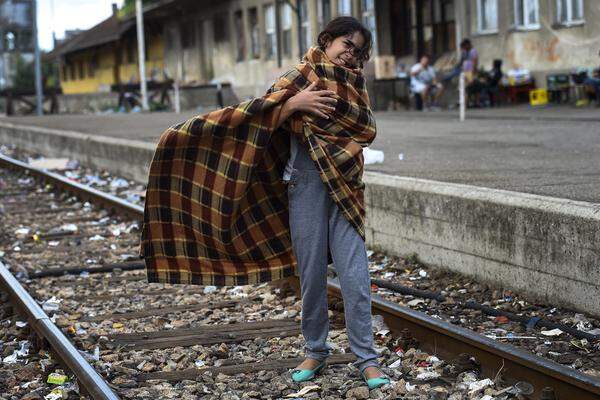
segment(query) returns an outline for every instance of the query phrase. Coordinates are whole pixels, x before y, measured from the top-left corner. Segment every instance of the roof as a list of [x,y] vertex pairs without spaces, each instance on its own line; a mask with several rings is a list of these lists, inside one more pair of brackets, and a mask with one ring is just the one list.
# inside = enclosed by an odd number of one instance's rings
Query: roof
[[53,58],[77,51],[116,41],[120,39],[123,33],[135,25],[135,19],[120,20],[115,13],[108,18],[91,28],[78,34],[55,47],[48,55],[49,58]]
[[[114,13],[110,17],[91,28],[59,44],[50,52],[44,58],[51,59],[80,50],[86,49],[108,43],[118,41],[124,33],[136,24],[135,13],[131,13],[125,16],[119,17],[118,13]],[[171,6],[175,4],[181,3],[181,0],[156,0],[144,7],[144,16],[157,17],[163,16],[164,11],[168,13],[172,12]]]

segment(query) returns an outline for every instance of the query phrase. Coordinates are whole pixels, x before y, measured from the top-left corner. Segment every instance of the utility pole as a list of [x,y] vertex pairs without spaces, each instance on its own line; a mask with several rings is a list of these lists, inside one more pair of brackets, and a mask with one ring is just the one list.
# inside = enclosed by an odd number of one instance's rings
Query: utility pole
[[142,100],[142,108],[145,112],[149,110],[147,90],[146,74],[145,69],[145,47],[144,34],[143,17],[142,0],[136,0],[136,14],[137,30],[138,52],[139,73],[139,77]]
[[32,4],[33,12],[33,29],[35,68],[35,80],[36,102],[36,112],[38,116],[43,115],[43,98],[41,66],[38,32],[37,2],[37,0],[33,0]]
[[[465,14],[463,7],[464,3],[460,1],[456,3],[454,8],[455,12],[455,39],[457,50],[457,58],[460,62],[462,54],[462,49],[460,48],[460,44],[462,40],[463,18]],[[465,84],[465,76],[463,71],[462,73],[462,64],[461,67],[461,72],[459,76],[459,119],[461,122],[465,121],[466,115],[466,107]]]

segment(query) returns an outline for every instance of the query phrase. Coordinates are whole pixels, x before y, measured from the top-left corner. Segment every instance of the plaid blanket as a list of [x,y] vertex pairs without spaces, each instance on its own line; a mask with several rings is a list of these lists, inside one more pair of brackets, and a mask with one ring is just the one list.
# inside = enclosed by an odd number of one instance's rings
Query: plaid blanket
[[[350,69],[333,64],[319,48],[313,47],[307,53],[301,63],[280,77],[264,96],[193,118],[167,129],[161,136],[150,167],[141,240],[140,253],[146,262],[148,282],[181,283],[222,286],[251,284],[281,279],[294,274],[296,264],[289,231],[287,189],[281,178],[289,156],[289,134],[295,134],[306,144],[329,194],[358,233],[364,238],[363,160],[362,147],[369,145],[376,135],[375,123],[370,108],[364,77],[359,69]],[[299,111],[274,130],[284,102],[315,80],[319,89],[328,89],[336,92],[337,104],[331,119],[324,119]]]

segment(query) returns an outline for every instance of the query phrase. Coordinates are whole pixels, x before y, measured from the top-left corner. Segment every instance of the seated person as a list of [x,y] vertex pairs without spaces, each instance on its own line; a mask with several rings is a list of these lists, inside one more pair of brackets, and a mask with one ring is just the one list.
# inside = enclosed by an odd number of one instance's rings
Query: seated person
[[599,106],[600,104],[600,68],[594,70],[592,77],[585,78],[584,84],[589,94],[595,96],[596,101]]
[[[413,66],[410,71],[411,79],[411,91],[420,96],[423,103],[428,107],[434,107],[439,108],[438,101],[443,92],[443,85],[437,81],[435,69],[430,64],[429,66],[430,59],[428,55],[423,55],[418,63]],[[417,102],[417,109],[422,109]]]
[[498,100],[500,92],[500,84],[503,76],[502,67],[502,60],[496,58],[493,62],[493,67],[489,75],[488,79],[487,94],[490,102],[490,106],[494,106],[498,104]]

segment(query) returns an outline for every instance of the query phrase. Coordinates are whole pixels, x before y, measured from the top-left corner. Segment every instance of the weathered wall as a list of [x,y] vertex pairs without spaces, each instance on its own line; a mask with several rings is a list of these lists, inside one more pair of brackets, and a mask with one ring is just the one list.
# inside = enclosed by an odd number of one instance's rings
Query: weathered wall
[[470,0],[468,18],[469,23],[464,35],[471,38],[475,47],[479,53],[482,66],[487,69],[491,68],[493,59],[498,58],[504,60],[504,70],[511,68],[526,68],[533,72],[537,79],[538,86],[545,87],[545,74],[559,71],[564,72],[578,67],[591,68],[597,68],[600,63],[598,52],[600,48],[600,1],[584,1],[584,23],[571,26],[562,26],[556,23],[556,0],[539,0],[540,8],[539,14],[540,24],[539,29],[521,30],[514,28],[514,10],[512,1],[498,1],[498,33],[486,34],[478,34],[477,29],[477,17],[475,1]]

